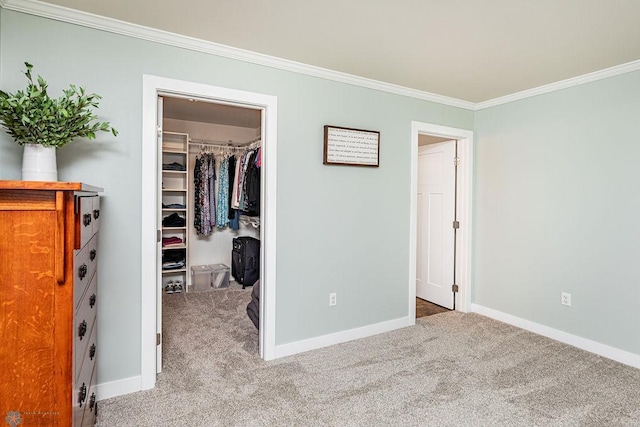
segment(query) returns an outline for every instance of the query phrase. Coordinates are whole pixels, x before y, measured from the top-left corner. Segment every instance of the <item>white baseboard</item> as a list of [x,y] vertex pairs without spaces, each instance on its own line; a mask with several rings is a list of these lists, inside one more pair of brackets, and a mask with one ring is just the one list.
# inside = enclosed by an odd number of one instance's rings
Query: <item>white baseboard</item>
[[629,352],[559,330],[534,322],[524,319],[502,312],[476,304],[471,304],[471,311],[485,316],[520,328],[564,343],[604,357],[636,368],[640,368],[640,355]]
[[410,326],[415,325],[415,318],[405,317],[375,324],[338,332],[317,337],[275,346],[275,358],[279,358],[325,347],[366,337]]
[[96,391],[97,389],[97,399],[98,401],[131,393],[141,391],[141,376],[137,376],[109,382],[97,384]]

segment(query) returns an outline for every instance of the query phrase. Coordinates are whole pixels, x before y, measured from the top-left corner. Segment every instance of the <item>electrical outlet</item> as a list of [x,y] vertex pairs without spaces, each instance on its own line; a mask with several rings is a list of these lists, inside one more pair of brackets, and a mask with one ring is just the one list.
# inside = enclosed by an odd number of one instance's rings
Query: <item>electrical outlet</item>
[[329,306],[336,306],[337,302],[337,294],[335,293],[330,293],[329,296]]
[[571,295],[570,293],[562,292],[561,295],[561,304],[567,306],[571,306]]

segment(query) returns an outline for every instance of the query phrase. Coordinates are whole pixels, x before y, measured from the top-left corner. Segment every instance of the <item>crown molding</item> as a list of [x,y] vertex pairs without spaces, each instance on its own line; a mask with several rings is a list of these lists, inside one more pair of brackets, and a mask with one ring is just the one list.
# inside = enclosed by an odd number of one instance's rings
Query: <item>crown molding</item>
[[451,106],[469,110],[475,110],[475,103],[396,85],[310,65],[249,51],[147,27],[35,0],[0,0],[0,7],[10,10],[38,16],[149,41],[246,62],[348,84]]
[[640,60],[636,60],[631,62],[619,65],[557,82],[545,85],[519,92],[475,104],[476,111],[540,95],[604,79],[640,70]]
[[310,76],[394,94],[474,111],[485,109],[615,76],[640,70],[640,60],[635,61],[538,87],[477,103],[435,94],[332,70],[254,52],[126,22],[36,0],[0,0],[0,8],[11,10],[135,38],[204,53]]

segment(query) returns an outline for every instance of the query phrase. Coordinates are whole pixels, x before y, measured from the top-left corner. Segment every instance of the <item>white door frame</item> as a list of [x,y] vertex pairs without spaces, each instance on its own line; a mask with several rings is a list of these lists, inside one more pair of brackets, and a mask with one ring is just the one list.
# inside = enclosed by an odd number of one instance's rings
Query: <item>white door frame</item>
[[156,274],[158,267],[156,256],[157,234],[158,227],[157,220],[158,193],[157,178],[157,97],[161,95],[205,99],[212,102],[222,103],[262,110],[262,150],[263,162],[261,188],[263,196],[261,202],[261,240],[262,244],[261,259],[260,356],[267,361],[275,358],[276,234],[277,112],[277,97],[273,96],[148,75],[143,74],[141,204],[141,390],[154,388],[156,381],[156,337],[157,293],[159,288],[156,282]]
[[458,140],[458,155],[460,162],[458,169],[457,215],[460,226],[456,235],[457,252],[456,269],[456,281],[459,287],[459,291],[456,298],[456,310],[463,312],[469,311],[471,307],[471,285],[470,274],[471,270],[472,228],[472,205],[473,149],[473,132],[468,130],[460,129],[420,122],[412,121],[410,207],[410,215],[409,252],[410,259],[409,270],[409,315],[415,322],[417,243],[417,193],[418,171],[418,140],[420,134],[429,135],[450,139]]

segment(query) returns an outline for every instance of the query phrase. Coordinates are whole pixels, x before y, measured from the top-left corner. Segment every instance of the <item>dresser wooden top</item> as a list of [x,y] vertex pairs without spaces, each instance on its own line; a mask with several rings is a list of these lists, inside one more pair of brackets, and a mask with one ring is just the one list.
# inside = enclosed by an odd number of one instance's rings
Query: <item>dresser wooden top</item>
[[0,190],[38,190],[59,191],[66,190],[73,191],[96,192],[102,192],[103,188],[98,187],[79,182],[54,182],[32,181],[10,180],[0,180]]

